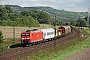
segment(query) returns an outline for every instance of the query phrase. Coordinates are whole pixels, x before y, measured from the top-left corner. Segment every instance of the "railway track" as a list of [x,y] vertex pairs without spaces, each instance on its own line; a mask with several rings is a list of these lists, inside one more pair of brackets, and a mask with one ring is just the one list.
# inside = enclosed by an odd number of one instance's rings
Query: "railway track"
[[0,52],[0,60],[10,60],[18,58],[21,58],[29,55],[37,52],[45,50],[50,49],[56,46],[60,45],[65,44],[75,39],[76,38],[77,38],[81,35],[79,33],[80,31],[75,29],[75,28],[72,27],[72,32],[68,35],[58,39],[51,41],[39,44],[28,47],[20,47],[14,48]]

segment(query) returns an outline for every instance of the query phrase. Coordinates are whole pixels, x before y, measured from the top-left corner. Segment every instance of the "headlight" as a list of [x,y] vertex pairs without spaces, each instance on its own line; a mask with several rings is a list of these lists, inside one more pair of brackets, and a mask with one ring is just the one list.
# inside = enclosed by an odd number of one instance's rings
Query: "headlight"
[[21,39],[24,40],[24,38]]
[[29,39],[31,38],[26,38]]

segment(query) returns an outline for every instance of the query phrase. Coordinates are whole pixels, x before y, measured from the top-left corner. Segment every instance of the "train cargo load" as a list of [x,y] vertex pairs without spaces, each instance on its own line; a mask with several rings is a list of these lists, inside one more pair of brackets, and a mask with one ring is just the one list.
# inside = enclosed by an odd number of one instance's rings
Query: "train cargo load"
[[61,29],[62,31],[62,35],[66,35],[71,32],[71,27],[67,25],[68,26],[62,26],[57,29]]

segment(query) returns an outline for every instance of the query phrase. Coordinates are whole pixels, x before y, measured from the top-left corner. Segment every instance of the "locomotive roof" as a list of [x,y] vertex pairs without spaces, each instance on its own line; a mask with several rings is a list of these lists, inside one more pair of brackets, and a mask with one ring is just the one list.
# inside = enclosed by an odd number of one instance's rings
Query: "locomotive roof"
[[34,29],[32,30],[27,30],[24,32],[32,32],[30,31],[34,32],[38,32],[42,30],[38,29]]

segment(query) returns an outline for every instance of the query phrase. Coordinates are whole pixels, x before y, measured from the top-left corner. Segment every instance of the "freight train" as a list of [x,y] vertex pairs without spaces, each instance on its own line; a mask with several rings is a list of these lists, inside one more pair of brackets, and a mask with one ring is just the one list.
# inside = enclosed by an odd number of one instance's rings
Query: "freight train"
[[65,26],[60,26],[58,29],[54,28],[40,29],[27,30],[27,31],[21,33],[21,44],[25,44],[25,45],[29,44],[33,44],[34,43],[47,41],[52,40],[56,40],[54,39],[59,38],[63,36],[68,35],[71,31],[71,27],[67,25]]

